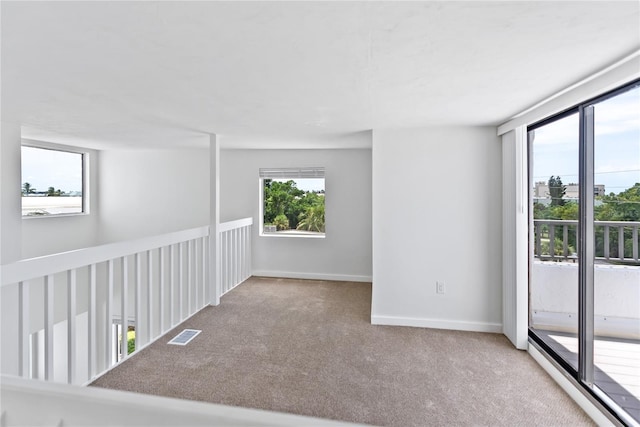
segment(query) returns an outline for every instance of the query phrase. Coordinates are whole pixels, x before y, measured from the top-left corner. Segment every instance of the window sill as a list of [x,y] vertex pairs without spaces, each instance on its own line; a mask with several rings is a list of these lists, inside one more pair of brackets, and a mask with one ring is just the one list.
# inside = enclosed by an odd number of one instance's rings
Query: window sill
[[66,213],[58,214],[36,215],[23,215],[21,218],[24,220],[40,219],[45,218],[51,218],[70,217],[87,216],[90,214],[86,212],[80,212],[78,213]]
[[285,232],[271,232],[265,233],[263,232],[259,233],[259,237],[276,238],[291,238],[314,239],[323,239],[326,237],[326,233],[316,233],[293,231]]

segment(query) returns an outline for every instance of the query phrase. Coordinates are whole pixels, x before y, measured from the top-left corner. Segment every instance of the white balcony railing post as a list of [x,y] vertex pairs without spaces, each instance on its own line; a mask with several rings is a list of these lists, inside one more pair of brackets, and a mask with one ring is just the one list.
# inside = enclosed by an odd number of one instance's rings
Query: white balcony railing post
[[[593,221],[596,234],[601,232],[602,240],[601,244],[596,245],[595,259],[600,260],[612,260],[626,264],[638,265],[640,261],[638,257],[639,250],[638,231],[640,227],[640,222],[626,221]],[[534,251],[536,258],[553,260],[572,259],[576,258],[573,254],[569,254],[569,227],[577,228],[578,220],[558,220],[534,219],[534,236],[535,240]],[[557,254],[555,250],[556,227],[563,226],[562,239],[563,254]],[[617,257],[611,257],[611,227],[615,230],[612,236],[617,237]],[[542,243],[545,228],[547,232],[549,244],[548,254],[543,254]],[[631,230],[631,251],[625,252],[625,244],[630,241],[625,236],[625,230]]]

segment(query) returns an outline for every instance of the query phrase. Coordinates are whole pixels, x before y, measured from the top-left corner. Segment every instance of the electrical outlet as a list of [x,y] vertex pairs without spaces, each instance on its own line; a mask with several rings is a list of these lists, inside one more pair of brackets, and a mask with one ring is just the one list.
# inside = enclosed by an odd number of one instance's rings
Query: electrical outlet
[[436,293],[439,294],[445,294],[445,283],[441,281],[437,281],[436,284]]

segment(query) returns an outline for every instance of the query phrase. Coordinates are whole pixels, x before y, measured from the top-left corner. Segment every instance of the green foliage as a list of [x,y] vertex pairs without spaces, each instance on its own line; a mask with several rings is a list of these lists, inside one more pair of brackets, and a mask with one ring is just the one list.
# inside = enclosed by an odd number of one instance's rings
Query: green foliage
[[325,232],[325,208],[324,204],[317,204],[317,205],[308,207],[305,212],[300,215],[300,221],[298,224],[297,229],[302,230],[318,232]]
[[[612,193],[597,198],[601,203],[594,207],[594,217],[596,221],[625,221],[640,222],[640,183],[636,183],[634,186],[617,194]],[[549,207],[539,203],[534,203],[533,210],[535,219],[578,220],[579,216],[578,202],[563,200],[563,204],[554,204],[553,198]],[[618,227],[609,227],[609,256],[614,259],[620,256],[618,243],[620,237]],[[604,257],[605,233],[605,227],[598,225],[595,229],[595,244],[596,256]],[[631,257],[633,248],[633,233],[631,227],[624,227],[623,232],[625,257]],[[568,241],[570,254],[577,247],[575,226],[569,226]],[[560,229],[556,229],[555,251],[557,255],[562,252],[562,246],[558,249],[557,244],[562,241],[557,234]],[[548,242],[541,238],[542,253],[548,255]],[[542,235],[548,232],[546,228],[542,228]],[[555,184],[559,183],[556,179]]]
[[[634,186],[616,195],[612,193],[601,197],[602,205],[595,207],[595,216],[596,220],[605,221],[640,221],[640,183],[636,183]],[[620,256],[618,243],[620,238],[624,236],[624,256],[631,257],[633,253],[633,233],[631,228],[627,227],[623,228],[623,236],[619,236],[619,231],[617,227],[611,227],[609,234],[609,256],[616,259]],[[604,256],[604,248],[605,242],[604,227],[597,227],[595,231],[596,237],[596,256]]]
[[563,184],[560,176],[555,177],[551,176],[548,181],[548,185],[551,202],[551,206],[561,206],[565,204],[565,200],[563,198],[566,193],[566,188]]
[[[609,195],[601,196],[597,198],[602,203],[595,206],[594,211],[595,221],[640,221],[640,183],[636,183],[634,186],[616,195],[612,193]],[[553,199],[551,203],[548,207],[540,203],[533,203],[534,219],[577,220],[579,215],[578,203],[574,201],[566,201],[561,205],[553,205]]]
[[[28,182],[24,182],[22,188],[22,194],[23,196],[27,196],[31,194],[34,194],[38,191]],[[61,196],[65,194],[65,192],[58,189],[57,190],[53,187],[48,187],[48,189],[46,193],[47,196]]]
[[129,330],[127,333],[127,354],[132,354],[135,350],[135,330]]
[[602,201],[602,205],[595,207],[595,215],[597,220],[610,221],[640,221],[640,183],[636,183],[634,186],[616,195],[612,193],[598,198]]
[[[561,239],[556,238],[554,241],[554,256],[563,256],[563,244]],[[544,239],[541,239],[541,253],[544,255],[550,255],[550,243],[548,238]],[[567,251],[567,255],[571,255],[576,252],[576,248],[572,245],[568,245]]]
[[278,231],[286,230],[290,228],[289,224],[289,220],[286,215],[282,214],[279,214],[274,218],[273,225],[275,225]]
[[36,191],[36,189],[32,187],[30,183],[28,182],[23,183],[22,192],[23,195],[27,196],[30,194],[34,194]]
[[47,191],[47,196],[60,196],[65,192],[63,192],[59,189],[56,190],[54,187],[49,187]]
[[[269,179],[265,179],[263,188],[264,194],[264,224],[272,224],[276,226],[278,230],[293,229],[309,229],[305,227],[312,227],[313,231],[324,230],[324,194],[309,191],[307,192],[297,188],[295,180],[289,180],[285,182],[274,181]],[[309,220],[314,220],[312,224],[305,225],[301,228],[299,226],[302,220],[306,220],[305,224],[309,223]]]
[[551,219],[570,220],[578,220],[579,216],[579,206],[577,202],[573,201],[562,201],[565,203],[561,205],[550,206],[550,213]]

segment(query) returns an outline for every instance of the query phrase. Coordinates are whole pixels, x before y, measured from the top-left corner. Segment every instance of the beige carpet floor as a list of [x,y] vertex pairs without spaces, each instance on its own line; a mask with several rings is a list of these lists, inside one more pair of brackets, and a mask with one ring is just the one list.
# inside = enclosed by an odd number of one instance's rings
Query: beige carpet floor
[[[219,306],[206,308],[153,344],[94,382],[94,386],[238,406],[271,410],[347,421],[389,426],[561,426],[593,425],[588,417],[525,352],[515,350],[504,335],[403,327],[374,326],[370,324],[371,284],[259,278],[253,277],[224,296]],[[168,340],[184,328],[202,329],[202,333],[185,347],[167,345]]]

